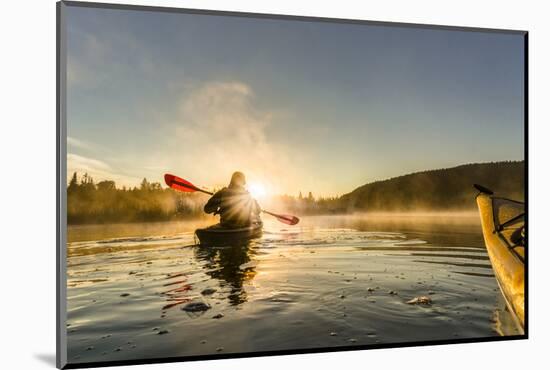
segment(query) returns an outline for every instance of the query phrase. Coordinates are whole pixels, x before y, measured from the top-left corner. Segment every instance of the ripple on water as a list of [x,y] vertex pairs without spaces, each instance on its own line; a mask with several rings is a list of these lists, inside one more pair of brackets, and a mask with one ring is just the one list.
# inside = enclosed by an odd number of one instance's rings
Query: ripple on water
[[[210,248],[195,246],[192,233],[169,236],[124,237],[98,241],[73,243],[68,246],[68,278],[69,354],[77,362],[134,358],[146,353],[148,357],[160,357],[211,354],[221,347],[224,352],[233,352],[399,342],[499,335],[494,316],[500,295],[482,241],[477,234],[459,233],[446,233],[439,227],[435,233],[424,230],[414,233],[400,232],[380,230],[364,231],[352,228],[330,228],[268,229],[260,240],[234,247]],[[433,302],[429,305],[411,305],[406,303],[418,296],[428,296]],[[164,334],[151,338],[152,328],[156,328]],[[231,333],[231,340],[224,340],[220,333]]]

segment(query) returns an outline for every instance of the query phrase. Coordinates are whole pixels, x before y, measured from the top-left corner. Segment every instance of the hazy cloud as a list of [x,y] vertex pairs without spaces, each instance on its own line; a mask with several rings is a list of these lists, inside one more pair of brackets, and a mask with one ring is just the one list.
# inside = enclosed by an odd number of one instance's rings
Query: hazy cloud
[[69,147],[90,150],[96,147],[92,144],[88,142],[77,139],[73,137],[68,136],[67,139],[67,143]]
[[103,180],[113,180],[120,186],[124,185],[129,186],[135,186],[139,184],[141,180],[140,178],[125,175],[113,168],[107,163],[97,159],[86,157],[68,152],[67,157],[67,181],[69,181],[75,171],[81,177],[85,172],[92,177],[96,183]]
[[272,113],[257,109],[254,103],[254,92],[250,86],[242,82],[234,81],[230,82],[209,82],[195,89],[181,101],[180,115],[172,126],[173,131],[169,154],[163,153],[159,158],[176,158],[166,164],[175,171],[181,171],[182,176],[189,176],[205,184],[220,186],[226,184],[232,172],[236,170],[244,171],[250,180],[263,182],[265,186],[274,187],[276,192],[288,190],[295,185],[296,166],[287,156],[286,148],[269,140],[267,132],[271,123]]

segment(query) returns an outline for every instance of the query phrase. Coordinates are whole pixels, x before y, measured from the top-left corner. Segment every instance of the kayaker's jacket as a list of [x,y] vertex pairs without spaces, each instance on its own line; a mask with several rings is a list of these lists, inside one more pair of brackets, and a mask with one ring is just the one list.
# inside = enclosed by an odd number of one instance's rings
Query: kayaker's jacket
[[233,185],[222,189],[213,195],[204,207],[206,213],[220,214],[220,225],[228,227],[239,227],[248,226],[256,222],[260,222],[260,217],[261,209],[257,202],[244,187]]

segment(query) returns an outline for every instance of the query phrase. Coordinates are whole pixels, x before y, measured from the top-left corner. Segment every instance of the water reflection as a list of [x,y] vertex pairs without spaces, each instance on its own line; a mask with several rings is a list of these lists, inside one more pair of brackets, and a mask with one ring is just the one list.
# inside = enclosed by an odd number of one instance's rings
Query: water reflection
[[[130,238],[125,231],[118,234],[89,234],[90,241],[79,240],[69,244],[67,263],[68,357],[75,362],[128,360],[140,355],[162,357],[213,354],[220,346],[227,353],[295,348],[324,348],[353,343],[364,345],[518,334],[505,307],[487,255],[477,213],[471,219],[415,218],[394,217],[385,226],[383,217],[305,217],[298,228],[281,229],[278,225],[268,225],[262,239],[227,247],[195,246],[192,231],[165,235],[166,224],[150,225],[148,231]],[[429,296],[433,302],[431,306],[410,305],[405,302],[420,296]],[[228,341],[221,333],[232,333]],[[78,232],[88,235],[83,226]]]
[[200,261],[204,262],[203,266],[206,274],[212,278],[218,280],[222,288],[227,286],[231,289],[228,296],[229,304],[233,306],[239,305],[247,301],[247,294],[243,287],[246,282],[252,280],[256,274],[256,266],[253,262],[253,256],[257,254],[257,242],[253,241],[246,241],[235,245],[218,247],[198,245],[195,249],[195,257]]
[[168,303],[164,306],[162,308],[163,311],[168,309],[191,301],[191,299],[187,297],[188,292],[192,290],[192,285],[187,283],[187,276],[183,273],[178,273],[174,274],[169,274],[165,279],[167,282],[162,285],[168,289],[163,292],[164,297]]

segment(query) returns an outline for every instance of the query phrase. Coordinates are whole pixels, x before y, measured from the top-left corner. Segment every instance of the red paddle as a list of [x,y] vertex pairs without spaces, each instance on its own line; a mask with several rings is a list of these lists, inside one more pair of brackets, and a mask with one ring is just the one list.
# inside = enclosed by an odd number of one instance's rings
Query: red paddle
[[291,215],[283,214],[277,214],[264,210],[261,211],[274,217],[279,221],[286,224],[291,225],[295,225],[299,223],[299,218],[295,216]]
[[196,186],[189,182],[181,178],[174,175],[169,174],[165,174],[164,177],[166,184],[170,187],[176,190],[184,192],[194,192],[196,191],[205,193],[213,196],[213,193],[196,187]]
[[[214,193],[198,188],[190,182],[174,175],[169,174],[165,174],[164,177],[166,184],[172,189],[184,192],[196,192],[196,191],[211,195]],[[274,217],[279,221],[286,224],[290,225],[294,225],[298,224],[300,220],[296,216],[284,214],[277,214],[264,210],[261,211]]]

